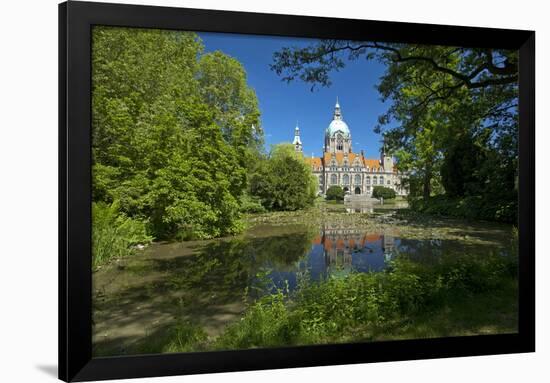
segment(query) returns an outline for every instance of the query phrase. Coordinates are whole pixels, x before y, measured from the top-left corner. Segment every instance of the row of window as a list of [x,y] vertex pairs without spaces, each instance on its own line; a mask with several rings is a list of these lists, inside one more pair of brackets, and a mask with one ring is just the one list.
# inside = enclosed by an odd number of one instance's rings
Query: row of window
[[[381,172],[384,170],[381,168],[368,168],[370,167],[365,168],[357,167],[353,167],[351,168],[346,166],[339,168],[338,167],[334,165],[327,168],[328,170],[333,171],[352,171],[359,172],[363,171],[372,172]],[[320,171],[324,168],[320,167],[316,169],[313,170],[318,170]]]
[[[372,180],[372,185],[377,185],[378,183],[383,186],[384,182],[384,177],[382,176],[378,177],[378,179],[375,175]],[[332,174],[330,179],[330,183],[334,185],[338,183],[338,179],[337,175],[333,174]],[[345,174],[342,179],[343,183],[344,184],[348,185],[350,183],[350,179],[349,175]],[[354,179],[355,180],[354,184],[359,185],[361,185],[361,177],[360,175],[356,175]],[[365,183],[368,185],[371,183],[371,181],[370,177],[366,177]],[[391,184],[391,180],[387,180],[387,185]]]

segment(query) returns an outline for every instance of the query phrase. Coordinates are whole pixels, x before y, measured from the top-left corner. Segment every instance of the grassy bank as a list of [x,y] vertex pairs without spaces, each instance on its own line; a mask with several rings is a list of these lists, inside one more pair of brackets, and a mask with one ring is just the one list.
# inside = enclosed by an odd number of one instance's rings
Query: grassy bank
[[93,202],[92,205],[92,221],[93,225],[92,236],[92,266],[95,269],[113,260],[128,256],[134,253],[136,245],[144,245],[149,243],[154,239],[146,233],[146,222],[141,220],[129,218],[120,212],[117,203],[110,204]]
[[179,323],[170,330],[164,338],[155,340],[148,348],[147,352],[178,352],[317,344],[360,341],[368,341],[515,332],[517,325],[517,307],[516,258],[494,254],[480,256],[466,255],[461,257],[444,256],[435,262],[424,263],[402,254],[393,262],[388,270],[382,273],[350,274],[345,276],[312,283],[307,277],[302,278],[298,289],[291,293],[284,289],[262,297],[247,307],[240,320],[227,327],[221,335],[213,339],[207,337],[202,328],[186,323]]

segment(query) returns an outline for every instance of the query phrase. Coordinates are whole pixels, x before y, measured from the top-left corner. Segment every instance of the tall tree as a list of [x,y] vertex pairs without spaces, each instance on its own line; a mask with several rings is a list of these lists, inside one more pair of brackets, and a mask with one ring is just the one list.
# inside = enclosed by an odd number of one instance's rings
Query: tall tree
[[310,166],[306,164],[301,153],[296,153],[293,144],[278,144],[273,147],[267,159],[261,162],[252,176],[250,184],[250,193],[254,196],[259,197],[264,207],[270,210],[298,210],[312,205],[316,196],[317,186],[317,180],[313,174]]
[[95,201],[118,201],[121,211],[127,215],[148,219],[150,231],[157,237],[205,238],[233,233],[242,228],[239,219],[239,199],[247,187],[247,172],[243,162],[244,153],[248,156],[259,155],[259,146],[262,138],[257,100],[253,90],[247,86],[245,72],[238,62],[218,52],[204,55],[202,43],[196,34],[177,31],[104,27],[95,27],[93,31],[92,74],[92,128],[93,196]]

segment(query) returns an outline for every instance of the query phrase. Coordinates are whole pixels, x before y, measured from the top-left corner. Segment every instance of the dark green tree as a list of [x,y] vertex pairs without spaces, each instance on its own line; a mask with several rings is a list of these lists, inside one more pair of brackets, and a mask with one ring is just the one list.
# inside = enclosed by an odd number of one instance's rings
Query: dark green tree
[[312,205],[316,196],[317,184],[316,178],[313,175],[310,167],[305,162],[301,154],[295,152],[293,145],[289,144],[278,144],[273,147],[268,158],[261,163],[251,177],[250,184],[250,194],[260,198],[264,207],[269,210],[298,210]]
[[326,192],[326,198],[327,200],[331,200],[342,201],[344,198],[344,192],[343,190],[340,186],[334,185],[328,188]]
[[382,186],[374,186],[372,195],[374,198],[393,199],[396,197],[396,193],[393,189]]
[[475,195],[479,193],[482,184],[485,180],[479,173],[479,165],[484,163],[483,153],[480,147],[473,141],[472,136],[464,135],[456,139],[452,146],[448,149],[441,167],[441,180],[447,194],[451,197],[462,197],[466,195]]

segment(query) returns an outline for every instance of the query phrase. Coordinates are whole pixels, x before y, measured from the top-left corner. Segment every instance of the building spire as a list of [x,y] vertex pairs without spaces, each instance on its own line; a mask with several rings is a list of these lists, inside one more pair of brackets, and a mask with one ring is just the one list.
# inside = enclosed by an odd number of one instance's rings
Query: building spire
[[341,120],[342,118],[342,116],[339,102],[338,99],[338,95],[336,98],[336,101],[334,113],[333,120]]
[[302,144],[300,136],[300,132],[298,124],[298,120],[296,123],[294,141],[293,139],[293,144],[296,152],[302,152]]

